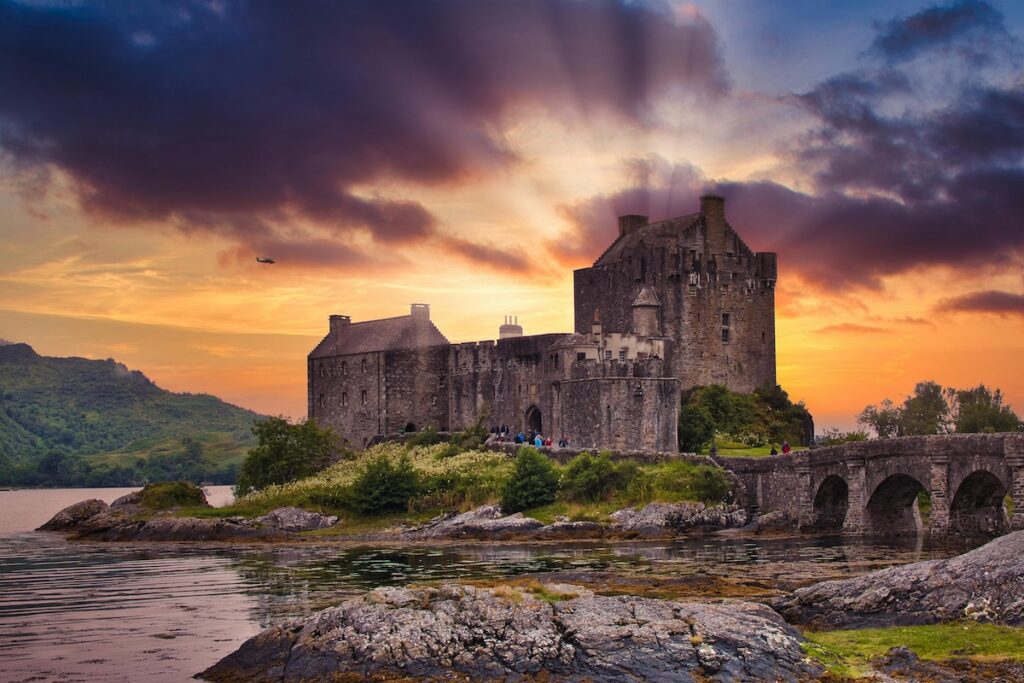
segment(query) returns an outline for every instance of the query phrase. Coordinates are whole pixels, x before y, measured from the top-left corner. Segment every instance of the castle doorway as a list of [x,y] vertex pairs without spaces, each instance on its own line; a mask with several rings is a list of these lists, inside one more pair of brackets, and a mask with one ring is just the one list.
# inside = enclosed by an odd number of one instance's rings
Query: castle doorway
[[530,406],[526,412],[526,424],[528,429],[537,433],[542,433],[542,418],[541,411],[535,406]]
[[405,425],[405,427],[403,431],[407,433],[414,432],[416,431],[416,427],[414,423],[410,422]]

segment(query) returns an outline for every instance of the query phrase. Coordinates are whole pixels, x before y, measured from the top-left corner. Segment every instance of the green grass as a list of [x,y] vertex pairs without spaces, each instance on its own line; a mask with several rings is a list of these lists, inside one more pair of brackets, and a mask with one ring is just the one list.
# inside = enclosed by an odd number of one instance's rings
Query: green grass
[[[770,456],[772,445],[760,447],[746,447],[736,446],[726,447],[718,446],[718,455],[723,456],[750,457],[763,457]],[[791,451],[798,452],[808,450],[806,446],[794,446]],[[701,453],[708,454],[709,449],[704,449]],[[781,448],[776,445],[776,448],[781,455]]]
[[176,481],[178,482],[164,482],[146,485],[140,493],[139,503],[142,507],[152,510],[162,510],[174,507],[187,506],[198,506],[206,499],[201,488],[191,483]]
[[1024,661],[1024,628],[969,622],[959,622],[937,625],[815,632],[806,632],[804,650],[836,676],[863,676],[870,672],[869,661],[883,655],[892,647],[903,646],[913,650],[921,660],[939,661],[962,657],[980,660],[1003,660]]

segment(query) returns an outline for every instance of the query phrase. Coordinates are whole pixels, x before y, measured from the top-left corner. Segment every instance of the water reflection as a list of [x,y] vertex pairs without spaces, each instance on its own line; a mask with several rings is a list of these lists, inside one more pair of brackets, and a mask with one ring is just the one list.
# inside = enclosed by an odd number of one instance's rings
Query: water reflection
[[0,538],[0,680],[131,680],[142,669],[154,680],[182,680],[233,650],[245,638],[286,617],[306,615],[341,598],[381,585],[496,578],[523,574],[596,572],[673,577],[692,575],[731,577],[786,586],[860,573],[893,564],[956,554],[952,548],[930,548],[914,542],[844,542],[839,539],[744,539],[715,537],[674,542],[483,545],[436,545],[428,547],[232,545],[218,547],[181,544],[126,545],[110,543],[69,543],[54,534],[26,533]]

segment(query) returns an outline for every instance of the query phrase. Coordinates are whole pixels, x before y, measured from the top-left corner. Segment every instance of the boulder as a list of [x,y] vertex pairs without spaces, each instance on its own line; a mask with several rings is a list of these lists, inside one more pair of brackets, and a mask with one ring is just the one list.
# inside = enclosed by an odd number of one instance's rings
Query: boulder
[[808,625],[819,630],[899,625],[925,624],[967,619],[1024,626],[1024,531],[1018,531],[994,540],[981,547],[950,559],[926,561],[885,569],[849,579],[824,582],[800,589],[776,602],[774,607],[790,622]]
[[747,523],[747,513],[736,505],[718,505],[710,506],[697,502],[670,503],[656,502],[647,505],[641,509],[629,508],[617,511],[610,516],[613,523],[611,529],[614,533],[634,535],[645,537],[663,537],[677,534],[692,530],[711,530],[740,527]]
[[56,514],[37,530],[53,531],[66,530],[77,526],[90,519],[107,512],[110,508],[104,501],[97,499],[88,499],[74,504],[65,508]]
[[803,656],[798,633],[767,607],[752,603],[682,603],[637,597],[600,597],[576,586],[545,586],[544,597],[579,595],[552,603],[511,587],[485,588],[448,584],[437,587],[381,588],[313,615],[302,623],[291,621],[261,633],[197,677],[212,681],[447,680],[489,681],[542,677],[546,680],[655,681],[802,681],[818,676],[822,670]]
[[532,536],[538,539],[573,539],[602,538],[607,525],[590,521],[565,521],[558,521],[535,530]]
[[525,536],[544,526],[539,520],[526,517],[521,513],[504,516],[498,506],[489,505],[480,507],[466,513],[442,515],[419,527],[403,532],[401,537],[412,540],[418,540],[440,538],[481,538],[496,539]]
[[328,528],[335,525],[338,521],[338,516],[330,516],[293,507],[282,507],[261,516],[254,520],[265,528],[291,532],[306,531]]

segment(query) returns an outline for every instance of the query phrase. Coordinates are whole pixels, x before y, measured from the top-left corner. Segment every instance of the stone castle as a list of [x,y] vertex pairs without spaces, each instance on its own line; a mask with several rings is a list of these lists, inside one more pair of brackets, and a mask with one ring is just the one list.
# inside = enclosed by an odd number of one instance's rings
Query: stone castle
[[329,427],[355,447],[363,447],[374,437],[431,426],[443,431],[463,429],[488,410],[487,426],[505,424],[515,432],[532,430],[578,447],[676,451],[681,391],[695,386],[717,383],[742,392],[776,385],[774,291],[777,274],[776,253],[752,252],[725,219],[724,198],[710,195],[701,198],[699,213],[652,223],[643,215],[620,216],[618,237],[591,267],[574,271],[575,332],[526,336],[514,318],[506,318],[497,340],[451,344],[432,322],[427,304],[412,304],[410,315],[355,323],[346,315],[331,315],[329,332],[308,356],[308,415],[322,426]]

